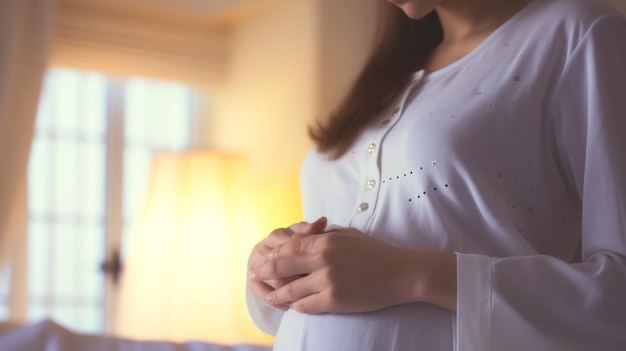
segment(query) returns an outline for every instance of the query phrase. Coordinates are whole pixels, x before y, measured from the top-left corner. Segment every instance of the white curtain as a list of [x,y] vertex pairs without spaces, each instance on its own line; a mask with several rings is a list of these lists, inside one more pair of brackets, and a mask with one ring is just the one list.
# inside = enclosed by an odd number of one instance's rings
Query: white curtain
[[0,277],[5,293],[10,289],[11,303],[11,316],[18,320],[24,319],[25,311],[23,300],[26,295],[25,268],[26,254],[26,193],[28,160],[33,134],[39,96],[47,62],[54,5],[54,0],[0,0],[0,275],[4,275],[4,279]]

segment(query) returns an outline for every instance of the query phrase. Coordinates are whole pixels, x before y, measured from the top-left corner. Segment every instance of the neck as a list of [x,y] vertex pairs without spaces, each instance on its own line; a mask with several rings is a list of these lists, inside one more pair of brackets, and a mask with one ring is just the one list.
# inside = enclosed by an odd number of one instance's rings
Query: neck
[[532,0],[444,0],[437,6],[436,10],[442,25],[444,36],[443,43],[452,43],[465,40],[474,36],[479,35],[487,34],[492,32],[528,4]]

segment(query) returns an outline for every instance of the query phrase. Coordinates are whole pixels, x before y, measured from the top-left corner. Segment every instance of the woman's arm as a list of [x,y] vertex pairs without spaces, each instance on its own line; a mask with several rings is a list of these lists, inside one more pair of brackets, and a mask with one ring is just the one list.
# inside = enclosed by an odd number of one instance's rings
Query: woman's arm
[[277,306],[288,305],[302,313],[344,313],[372,311],[399,304],[414,302],[428,302],[455,312],[457,299],[456,284],[456,254],[437,251],[419,251],[399,248],[350,228],[341,228],[319,235],[295,237],[284,243],[275,247],[271,255],[271,259],[250,272],[250,279],[256,283],[268,280],[274,280],[297,275],[307,275],[302,278],[291,282],[266,294],[265,299],[269,304]]

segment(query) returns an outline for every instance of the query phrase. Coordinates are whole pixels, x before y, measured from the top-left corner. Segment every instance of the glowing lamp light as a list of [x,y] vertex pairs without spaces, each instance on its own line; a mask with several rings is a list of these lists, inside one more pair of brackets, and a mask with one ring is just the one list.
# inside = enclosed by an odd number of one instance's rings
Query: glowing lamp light
[[242,157],[214,152],[169,153],[157,156],[154,160],[145,208],[131,233],[121,288],[120,301],[115,330],[118,335],[139,339],[180,341],[197,340],[228,344],[245,343],[271,344],[272,338],[258,331],[247,314],[244,295],[247,257],[252,247],[260,238],[255,225],[254,214],[250,211],[249,168]]

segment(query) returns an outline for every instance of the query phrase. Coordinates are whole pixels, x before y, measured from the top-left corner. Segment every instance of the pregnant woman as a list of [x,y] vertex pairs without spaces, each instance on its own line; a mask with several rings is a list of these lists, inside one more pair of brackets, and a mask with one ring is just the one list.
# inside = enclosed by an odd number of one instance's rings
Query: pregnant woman
[[301,180],[305,221],[273,232],[255,247],[249,258],[248,309],[259,328],[276,336],[275,350],[298,351],[474,350],[478,351],[545,350],[626,350],[626,20],[613,9],[585,0],[390,0],[385,9],[388,14],[379,43],[346,99],[329,119],[310,128],[315,145],[303,162]]

